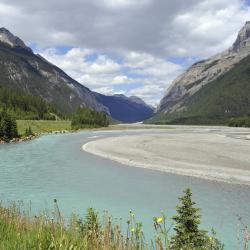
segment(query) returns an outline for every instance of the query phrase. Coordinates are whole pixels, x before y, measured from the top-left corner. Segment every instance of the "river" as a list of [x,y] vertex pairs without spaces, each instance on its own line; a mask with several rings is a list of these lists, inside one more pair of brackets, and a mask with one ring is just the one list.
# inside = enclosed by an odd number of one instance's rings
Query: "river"
[[147,238],[152,237],[152,217],[159,215],[161,210],[165,210],[168,220],[175,212],[175,207],[178,203],[178,197],[187,186],[192,189],[197,206],[201,208],[202,218],[202,227],[207,229],[214,228],[217,232],[219,237],[225,244],[225,249],[236,249],[238,224],[237,216],[241,216],[244,223],[250,225],[250,186],[223,183],[165,173],[156,171],[125,166],[115,162],[92,155],[82,150],[82,145],[96,137],[104,137],[126,135],[136,135],[144,133],[150,133],[150,130],[124,130],[122,131],[88,131],[70,134],[45,135],[31,141],[17,144],[0,145],[0,197],[4,202],[21,200],[26,204],[31,202],[33,210],[38,211],[53,208],[53,198],[57,199],[61,210],[67,217],[73,210],[81,215],[85,214],[86,208],[93,207],[100,212],[107,209],[116,219],[123,218],[124,225],[129,214],[129,210],[133,210],[138,220],[142,221]]

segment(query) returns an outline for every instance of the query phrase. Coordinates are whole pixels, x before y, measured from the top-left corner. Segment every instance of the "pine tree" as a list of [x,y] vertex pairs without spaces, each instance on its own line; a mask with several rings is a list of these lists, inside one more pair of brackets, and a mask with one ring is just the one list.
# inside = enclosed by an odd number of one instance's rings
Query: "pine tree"
[[19,137],[18,136],[17,127],[17,123],[5,110],[0,113],[0,139],[2,139],[7,142],[13,138]]
[[176,209],[178,215],[174,216],[173,219],[175,221],[175,225],[174,229],[175,233],[171,239],[171,249],[176,250],[196,250],[206,249],[207,244],[209,240],[208,236],[206,231],[199,229],[200,219],[199,209],[194,207],[196,203],[192,201],[192,193],[189,188],[184,191],[184,196],[180,197],[179,199],[181,203]]
[[88,126],[93,127],[102,127],[107,126],[109,125],[109,121],[106,115],[106,114],[95,111],[88,108],[79,108],[72,117],[72,124],[71,122],[72,129],[78,129],[88,127]]

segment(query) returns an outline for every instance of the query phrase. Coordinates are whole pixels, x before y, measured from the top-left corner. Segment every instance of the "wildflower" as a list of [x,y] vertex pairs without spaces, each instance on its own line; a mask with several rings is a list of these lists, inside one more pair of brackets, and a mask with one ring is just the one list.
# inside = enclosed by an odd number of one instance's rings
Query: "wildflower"
[[157,223],[160,224],[163,222],[163,218],[162,217],[158,217],[157,219]]

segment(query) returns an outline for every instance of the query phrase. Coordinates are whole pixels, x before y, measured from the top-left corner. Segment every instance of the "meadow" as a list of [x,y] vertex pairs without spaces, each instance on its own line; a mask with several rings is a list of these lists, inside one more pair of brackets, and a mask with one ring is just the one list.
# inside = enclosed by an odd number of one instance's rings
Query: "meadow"
[[39,134],[42,133],[49,133],[55,131],[67,131],[71,130],[71,121],[63,120],[57,120],[59,121],[51,120],[17,120],[17,123],[18,131],[20,135],[24,135],[27,128],[28,129],[30,127],[33,133]]

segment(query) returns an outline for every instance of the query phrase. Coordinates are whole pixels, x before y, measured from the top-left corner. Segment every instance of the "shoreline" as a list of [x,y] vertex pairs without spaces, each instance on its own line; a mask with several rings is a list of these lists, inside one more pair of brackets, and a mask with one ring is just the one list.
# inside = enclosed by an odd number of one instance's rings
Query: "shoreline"
[[[230,183],[231,184],[250,185],[250,156],[247,155],[247,149],[250,149],[250,141],[247,134],[244,138],[236,138],[225,135],[211,133],[205,134],[191,134],[187,133],[181,134],[162,133],[160,134],[138,135],[114,137],[109,137],[93,140],[86,143],[81,147],[83,151],[120,163],[127,166],[148,169],[161,172],[198,178],[213,181]],[[233,143],[236,144],[231,151],[228,147],[223,151],[226,142],[229,148]],[[193,144],[192,137],[196,137]],[[239,147],[238,151],[234,150]]]
[[15,144],[30,141],[38,138],[44,135],[56,134],[60,134],[79,133],[85,131],[98,131],[102,132],[105,131],[110,132],[114,131],[135,130],[156,129],[168,129],[171,127],[167,125],[150,125],[130,124],[118,124],[116,125],[111,125],[107,127],[87,127],[82,129],[74,130],[56,130],[48,132],[38,132],[31,136],[25,136],[21,135],[21,137],[11,139],[9,142],[3,141],[5,140],[0,140],[0,145],[9,144]]

